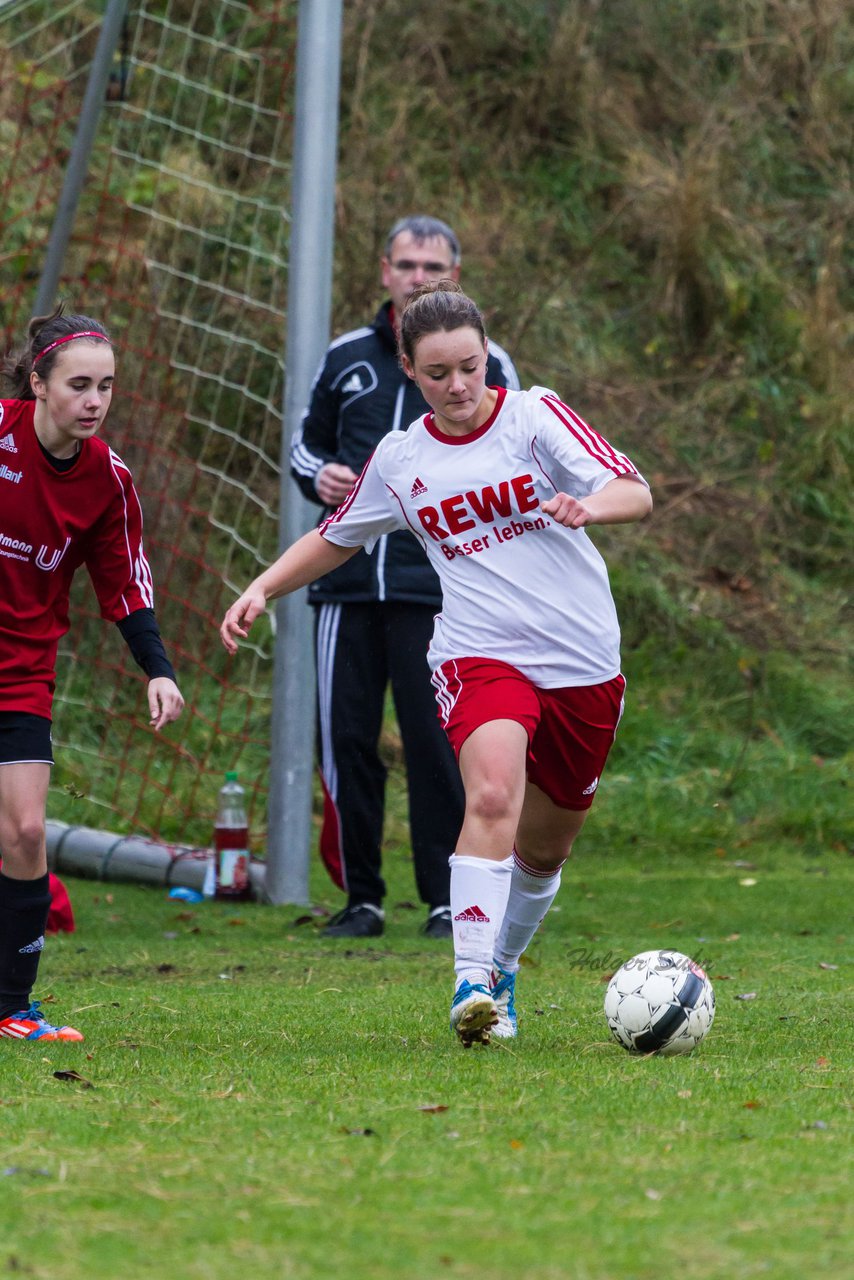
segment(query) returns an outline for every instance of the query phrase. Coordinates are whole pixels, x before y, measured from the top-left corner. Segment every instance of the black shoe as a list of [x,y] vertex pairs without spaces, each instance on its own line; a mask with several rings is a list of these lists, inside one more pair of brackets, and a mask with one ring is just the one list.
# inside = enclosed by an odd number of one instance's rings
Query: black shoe
[[451,911],[450,906],[442,906],[431,909],[422,932],[428,937],[438,939],[451,938],[453,933]]
[[342,937],[355,938],[381,936],[384,931],[384,914],[379,907],[367,903],[348,906],[335,915],[321,932],[324,937]]

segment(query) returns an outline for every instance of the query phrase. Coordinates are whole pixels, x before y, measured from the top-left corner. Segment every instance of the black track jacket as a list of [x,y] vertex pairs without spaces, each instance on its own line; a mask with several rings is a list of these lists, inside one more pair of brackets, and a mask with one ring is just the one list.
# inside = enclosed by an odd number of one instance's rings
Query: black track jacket
[[[359,474],[382,437],[392,430],[403,430],[430,409],[418,389],[399,366],[390,302],[384,303],[372,324],[342,335],[330,344],[313,385],[310,401],[290,448],[291,473],[306,498],[320,504],[313,480],[321,467],[330,462],[343,463]],[[393,600],[441,606],[441,591],[438,579],[417,539],[405,530],[383,536],[369,557],[363,550],[333,572],[310,585],[310,603],[359,603]],[[519,379],[512,361],[503,349],[490,340],[486,384],[519,389]],[[321,519],[330,513],[324,508]]]

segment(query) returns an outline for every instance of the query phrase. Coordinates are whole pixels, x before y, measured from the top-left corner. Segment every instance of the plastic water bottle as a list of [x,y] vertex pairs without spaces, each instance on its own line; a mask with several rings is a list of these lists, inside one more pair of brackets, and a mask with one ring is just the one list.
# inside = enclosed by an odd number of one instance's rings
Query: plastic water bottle
[[250,856],[248,846],[248,827],[244,788],[237,782],[237,772],[229,771],[226,775],[226,780],[219,792],[214,835],[215,899],[244,900],[252,897],[250,873]]

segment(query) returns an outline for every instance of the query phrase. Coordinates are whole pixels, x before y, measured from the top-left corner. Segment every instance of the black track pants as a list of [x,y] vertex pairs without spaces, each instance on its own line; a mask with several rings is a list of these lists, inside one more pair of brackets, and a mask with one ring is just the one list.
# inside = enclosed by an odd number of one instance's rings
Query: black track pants
[[454,850],[462,822],[464,805],[462,784],[456,760],[439,721],[426,656],[436,610],[434,606],[396,602],[317,606],[316,629],[319,724],[319,754],[325,801],[320,853],[334,881],[348,892],[348,903],[370,902],[380,906],[386,892],[381,869],[386,770],[378,752],[386,690],[390,683],[403,745],[407,777],[411,840],[418,894],[430,908],[449,904],[449,856]]

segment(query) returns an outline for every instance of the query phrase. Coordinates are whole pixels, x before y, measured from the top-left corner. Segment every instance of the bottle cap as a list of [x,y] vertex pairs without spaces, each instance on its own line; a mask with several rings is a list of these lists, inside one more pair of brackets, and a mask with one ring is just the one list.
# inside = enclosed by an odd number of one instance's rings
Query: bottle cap
[[227,782],[235,782],[238,776],[237,771],[226,771],[225,777]]

